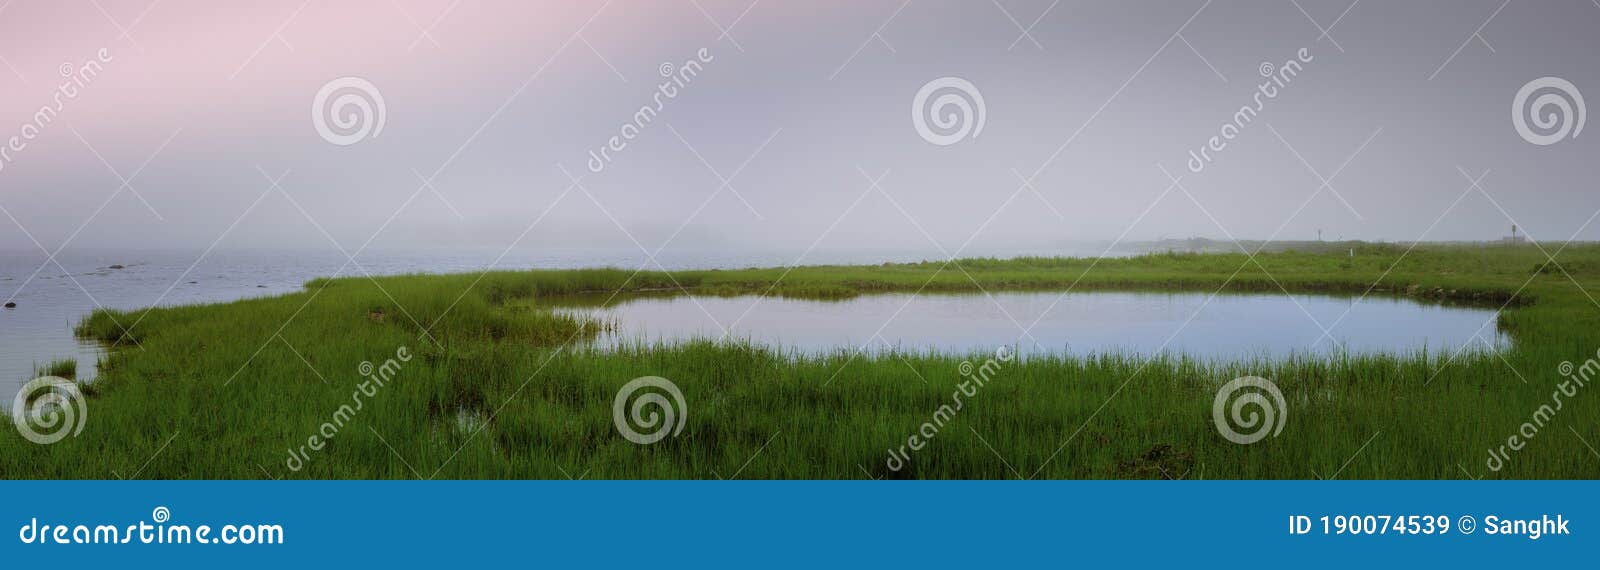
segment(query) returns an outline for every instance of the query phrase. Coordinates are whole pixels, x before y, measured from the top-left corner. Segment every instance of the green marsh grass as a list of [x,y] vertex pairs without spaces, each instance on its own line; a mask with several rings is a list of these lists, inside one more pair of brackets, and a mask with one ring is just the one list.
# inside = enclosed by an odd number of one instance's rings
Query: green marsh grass
[[76,379],[77,365],[76,359],[67,358],[69,359],[60,359],[49,362],[42,366],[35,366],[35,376],[41,377],[48,376],[52,376],[70,380]]
[[[0,434],[0,478],[106,478],[139,470],[147,478],[728,478],[1288,478],[1592,478],[1600,475],[1600,460],[1580,439],[1600,443],[1600,393],[1581,392],[1497,472],[1485,468],[1489,448],[1501,446],[1551,397],[1562,361],[1580,364],[1600,349],[1600,307],[1585,290],[1600,287],[1600,245],[1573,245],[1559,252],[1559,268],[1533,247],[1402,246],[1367,244],[1334,253],[1281,252],[1260,255],[1260,268],[1241,255],[1156,254],[1124,259],[970,259],[957,261],[966,274],[941,262],[816,267],[638,273],[622,269],[502,271],[485,274],[397,276],[314,280],[301,293],[220,304],[92,314],[79,327],[78,334],[114,345],[87,401],[88,419],[82,435],[48,446],[33,445],[9,430]],[[1214,363],[1173,356],[1032,357],[1007,364],[898,472],[885,466],[889,448],[899,448],[958,389],[960,362],[988,355],[925,353],[803,356],[741,342],[638,346],[603,353],[581,347],[602,325],[552,309],[613,294],[771,295],[831,300],[878,292],[976,292],[973,279],[989,290],[1131,290],[1280,292],[1408,297],[1505,309],[1494,326],[1514,340],[1501,354],[1447,347],[1406,353]],[[612,401],[621,385],[640,376],[664,376],[681,388],[689,405],[682,434],[645,447],[626,441],[612,424]],[[1243,374],[1271,378],[1288,401],[1285,430],[1250,446],[1220,437],[1210,415],[1217,387]],[[414,356],[296,471],[286,461],[359,388],[361,362],[380,364],[404,345]]]

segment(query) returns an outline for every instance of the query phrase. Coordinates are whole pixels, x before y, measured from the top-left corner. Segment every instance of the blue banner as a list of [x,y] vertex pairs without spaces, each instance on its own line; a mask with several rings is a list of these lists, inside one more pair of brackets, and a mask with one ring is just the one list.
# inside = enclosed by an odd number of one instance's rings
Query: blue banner
[[0,557],[10,568],[85,567],[97,565],[187,567],[459,566],[469,562],[511,563],[521,567],[943,567],[1076,566],[1083,564],[1330,567],[1348,560],[1471,564],[1589,561],[1596,551],[1597,485],[1592,482],[1241,482],[643,482],[222,482],[39,482],[7,482]]

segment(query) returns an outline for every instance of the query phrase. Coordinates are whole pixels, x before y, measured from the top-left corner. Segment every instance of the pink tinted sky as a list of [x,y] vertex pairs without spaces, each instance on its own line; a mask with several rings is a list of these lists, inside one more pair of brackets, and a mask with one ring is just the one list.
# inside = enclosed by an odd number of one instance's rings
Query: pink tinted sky
[[[351,215],[352,206],[373,201],[374,187],[396,188],[416,181],[401,165],[430,173],[461,156],[505,154],[507,145],[491,141],[495,129],[528,129],[545,117],[569,116],[599,96],[626,95],[626,106],[604,106],[604,121],[578,130],[602,141],[642,98],[618,89],[614,67],[629,69],[637,87],[648,88],[658,62],[692,56],[695,46],[715,45],[719,30],[689,2],[379,0],[262,2],[189,0],[0,0],[0,124],[21,126],[53,98],[63,64],[83,64],[105,49],[112,59],[103,72],[64,105],[59,117],[5,165],[4,202],[53,248],[126,177],[149,158],[151,167],[125,192],[91,224],[77,242],[124,246],[151,235],[184,234],[182,240],[149,240],[151,246],[200,247],[235,212],[242,211],[261,180],[254,167],[324,174],[299,184],[327,197],[319,217],[368,217],[363,228],[341,232],[337,218],[327,224],[354,241],[374,227],[391,201]],[[312,96],[326,81],[356,75],[380,86],[391,114],[383,147],[374,142],[362,153],[325,145],[309,127]],[[833,3],[772,3],[758,17],[796,22]],[[148,210],[197,213],[181,226],[144,224],[134,199],[156,205]],[[474,207],[473,191],[458,197],[469,217],[492,218],[505,210],[502,197],[487,196]],[[707,0],[700,4],[731,24],[749,4]],[[483,180],[490,193],[508,184],[492,172],[457,170],[461,178]],[[246,227],[239,232],[304,246],[303,235],[275,235],[268,229]],[[10,249],[28,249],[11,227],[1,230]],[[571,141],[570,163],[581,164],[586,141]],[[128,233],[111,229],[125,222],[156,231]],[[185,188],[184,169],[207,190]],[[511,228],[524,224],[520,210],[516,220],[487,220]],[[356,177],[355,188],[331,189]],[[386,163],[385,172],[370,172],[370,165]]]
[[[327,247],[308,215],[350,249],[377,235],[376,247],[506,245],[539,218],[526,244],[646,246],[731,246],[804,248],[828,229],[822,248],[893,247],[1004,252],[1006,244],[1190,236],[1303,239],[1316,236],[1395,240],[1495,239],[1516,219],[1539,239],[1600,238],[1600,226],[1583,224],[1597,206],[1591,169],[1597,137],[1587,135],[1545,148],[1527,144],[1514,133],[1507,110],[1518,87],[1541,75],[1563,76],[1595,98],[1600,78],[1591,58],[1600,46],[1600,7],[1588,2],[1516,3],[1497,13],[1495,0],[1388,3],[1286,2],[1055,2],[1051,0],[620,0],[522,1],[434,0],[276,1],[130,0],[0,0],[0,141],[15,134],[52,95],[62,63],[84,61],[104,47],[115,61],[0,173],[0,202],[21,224],[0,221],[0,251],[32,248],[19,224],[49,247],[137,247],[253,246]],[[1207,171],[1183,181],[1206,211],[1175,193],[1157,165],[1180,174],[1189,153],[1251,97],[1261,61],[1282,61],[1303,47],[1317,60]],[[570,197],[563,167],[582,174],[586,158],[652,97],[662,62],[684,62],[703,47],[718,58],[609,169],[583,180],[597,201]],[[984,93],[987,121],[983,136],[947,147],[928,144],[913,130],[908,111],[918,87],[944,75],[968,79]],[[388,109],[383,135],[352,146],[333,146],[319,137],[310,120],[313,95],[328,81],[360,76],[379,86]],[[1451,207],[1469,185],[1461,170],[1480,175],[1499,205],[1475,192]],[[1480,26],[1494,38],[1494,51],[1461,42]],[[282,185],[305,209],[264,192],[283,175]],[[865,174],[882,179],[889,196],[872,193]],[[1344,163],[1329,192],[1318,185]]]
[[[305,106],[305,96],[331,78],[355,74],[387,86],[426,86],[440,99],[448,99],[454,90],[471,91],[500,79],[510,81],[524,79],[531,63],[542,61],[598,10],[603,2],[545,1],[462,2],[435,0],[284,1],[264,2],[188,0],[70,0],[62,1],[10,0],[0,12],[0,55],[16,70],[1,81],[8,96],[0,100],[5,119],[20,119],[37,110],[37,96],[59,80],[58,68],[65,62],[81,63],[105,47],[125,73],[107,73],[92,89],[107,93],[85,98],[71,113],[80,129],[189,123],[247,121],[266,107],[282,104]],[[609,57],[627,58],[631,52],[647,52],[678,25],[710,26],[697,16],[653,2],[615,2],[606,7],[604,23],[586,32],[607,47]]]

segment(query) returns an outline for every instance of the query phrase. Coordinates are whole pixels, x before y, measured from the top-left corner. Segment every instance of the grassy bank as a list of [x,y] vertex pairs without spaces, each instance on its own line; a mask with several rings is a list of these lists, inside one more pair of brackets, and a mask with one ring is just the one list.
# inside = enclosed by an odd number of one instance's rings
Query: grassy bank
[[[1553,396],[1563,360],[1580,365],[1600,348],[1600,309],[1576,284],[1600,290],[1600,246],[1571,245],[1553,265],[1533,247],[1398,247],[1367,244],[1354,253],[1264,253],[1255,264],[1242,255],[1161,255],[1105,260],[1031,258],[874,266],[639,273],[624,270],[508,271],[485,274],[317,280],[297,294],[223,304],[94,314],[80,326],[80,334],[116,344],[87,397],[88,421],[81,435],[47,446],[32,444],[12,430],[0,431],[0,478],[1000,478],[1592,478],[1600,475],[1600,458],[1581,440],[1600,445],[1600,389],[1582,387],[1495,472],[1485,467],[1489,449],[1501,446]],[[1513,338],[1514,348],[1500,355],[1432,353],[1209,364],[1176,358],[1033,358],[999,364],[987,381],[898,471],[886,466],[890,448],[897,449],[961,389],[963,359],[980,365],[985,355],[900,354],[793,358],[758,345],[702,343],[602,354],[572,348],[596,330],[548,309],[581,295],[685,290],[696,295],[762,294],[821,299],[895,291],[975,291],[986,290],[1144,290],[1298,292],[1408,296],[1421,300],[1506,307],[1496,326]],[[1244,374],[1271,378],[1284,393],[1288,419],[1281,435],[1243,446],[1223,439],[1212,422],[1212,404],[1219,385]],[[668,378],[681,389],[689,407],[682,433],[649,446],[630,443],[612,423],[612,399],[626,382],[645,375]],[[321,449],[300,449],[337,421]]]

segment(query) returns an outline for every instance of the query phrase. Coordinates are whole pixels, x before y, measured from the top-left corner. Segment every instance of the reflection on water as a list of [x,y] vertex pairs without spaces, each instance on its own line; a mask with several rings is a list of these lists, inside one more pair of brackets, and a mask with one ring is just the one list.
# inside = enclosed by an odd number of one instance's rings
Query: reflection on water
[[838,302],[773,298],[664,296],[632,298],[610,306],[562,309],[604,320],[613,326],[594,342],[601,348],[644,342],[734,338],[814,355],[843,349],[937,351],[960,353],[987,352],[1001,345],[1014,345],[1025,354],[1083,355],[1113,353],[1148,355],[1163,352],[1212,359],[1234,359],[1342,352],[1402,354],[1422,349],[1452,352],[1469,343],[1477,348],[1509,346],[1508,340],[1495,329],[1493,310],[1419,303],[1395,298],[1369,297],[1356,304],[1356,298],[1244,294],[1112,292],[997,292],[992,295],[904,294],[868,295]]

